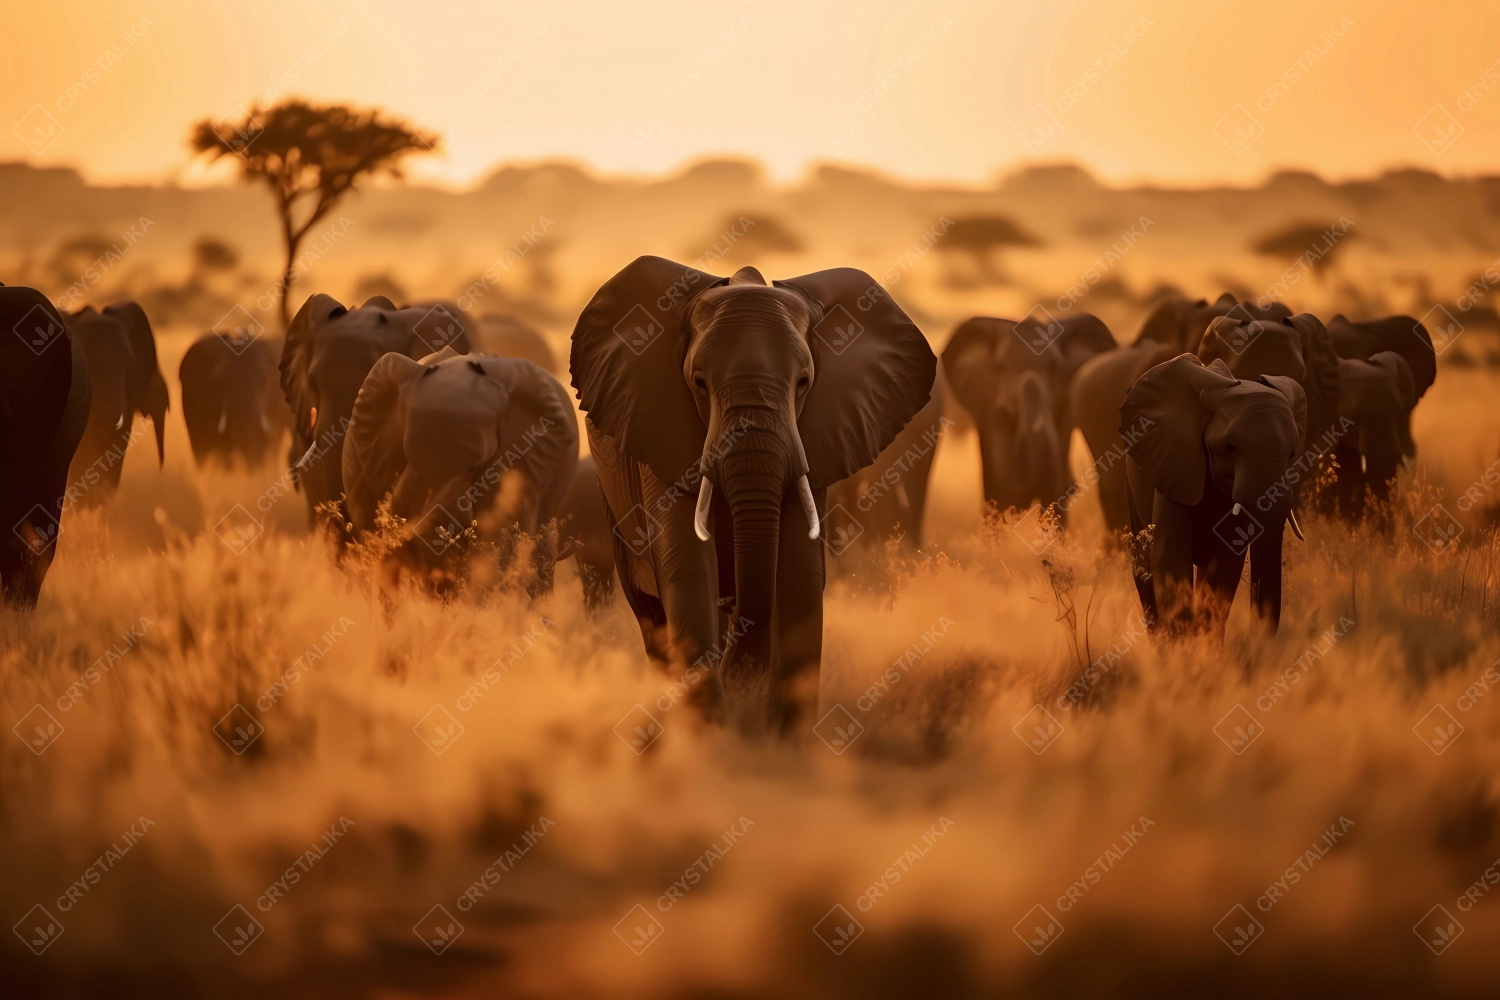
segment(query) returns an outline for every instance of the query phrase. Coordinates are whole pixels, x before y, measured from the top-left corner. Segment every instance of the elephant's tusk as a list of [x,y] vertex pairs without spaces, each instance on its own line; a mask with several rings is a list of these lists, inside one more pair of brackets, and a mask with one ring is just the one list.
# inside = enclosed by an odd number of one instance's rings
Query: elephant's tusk
[[1299,541],[1305,541],[1305,537],[1299,524],[1294,510],[1289,512],[1289,520],[1295,535]]
[[316,439],[304,455],[294,464],[296,468],[301,469],[312,459],[317,448]]
[[115,429],[117,430],[121,429],[124,425],[125,419],[125,415],[121,414],[117,421],[115,425]]
[[1242,507],[1243,506],[1238,502],[1234,504],[1232,511],[1232,515],[1237,516],[1241,513]]
[[804,473],[799,479],[797,485],[799,495],[802,501],[809,524],[808,538],[813,539],[818,539],[820,531],[820,525],[816,507],[807,477]]
[[705,475],[701,480],[700,491],[695,512],[694,523],[695,534],[702,541],[708,541],[710,537],[708,526],[708,519],[712,496],[712,484]]

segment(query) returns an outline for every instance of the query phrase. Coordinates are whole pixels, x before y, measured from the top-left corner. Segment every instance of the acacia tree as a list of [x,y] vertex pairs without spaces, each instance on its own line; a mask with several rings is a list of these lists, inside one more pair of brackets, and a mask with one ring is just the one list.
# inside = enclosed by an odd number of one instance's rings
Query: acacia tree
[[360,110],[340,105],[320,106],[289,99],[266,109],[252,108],[242,121],[198,122],[189,140],[194,151],[208,156],[210,163],[228,155],[238,155],[241,179],[248,183],[264,182],[274,194],[281,224],[287,263],[280,279],[279,311],[283,331],[290,325],[288,293],[299,246],[304,237],[360,179],[380,173],[401,177],[399,162],[408,153],[436,150],[440,138],[373,110]]

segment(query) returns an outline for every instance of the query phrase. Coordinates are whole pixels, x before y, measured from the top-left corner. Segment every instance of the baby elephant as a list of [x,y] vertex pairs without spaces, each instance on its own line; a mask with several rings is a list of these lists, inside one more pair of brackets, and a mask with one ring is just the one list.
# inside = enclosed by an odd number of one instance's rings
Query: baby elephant
[[537,536],[560,513],[578,461],[578,425],[568,395],[555,379],[525,359],[462,356],[448,348],[417,361],[396,352],[382,356],[366,377],[355,402],[342,462],[349,517],[357,533],[375,528],[377,505],[389,495],[391,513],[403,519],[401,556],[429,570],[438,567],[470,526],[483,538],[501,543],[502,558],[507,560],[517,532],[534,538],[535,579],[527,585],[533,594],[550,590],[556,540]]

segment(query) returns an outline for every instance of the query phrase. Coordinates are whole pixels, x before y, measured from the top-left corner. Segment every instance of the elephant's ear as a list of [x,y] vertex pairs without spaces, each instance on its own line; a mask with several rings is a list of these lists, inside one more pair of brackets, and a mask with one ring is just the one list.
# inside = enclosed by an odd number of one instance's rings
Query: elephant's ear
[[1112,333],[1102,320],[1090,313],[1083,313],[1062,322],[1064,331],[1055,343],[1064,358],[1066,375],[1070,378],[1081,364],[1094,356],[1112,350],[1118,345]]
[[1298,438],[1299,453],[1307,440],[1307,397],[1302,387],[1297,380],[1289,376],[1275,375],[1262,375],[1257,381],[1280,392],[1286,399],[1294,416]]
[[357,308],[364,308],[373,306],[382,310],[392,312],[397,311],[397,307],[387,296],[381,295],[373,295]]
[[374,526],[377,505],[393,487],[408,463],[404,452],[399,401],[402,387],[420,377],[427,366],[395,352],[383,355],[367,375],[356,398],[342,456],[342,472],[350,521],[360,530],[368,530]]
[[798,429],[808,462],[810,484],[815,488],[827,487],[872,463],[930,398],[938,362],[924,335],[871,275],[854,268],[836,268],[775,282],[778,287],[792,288],[815,305],[808,341],[813,354],[815,375],[798,420]]
[[996,344],[1000,337],[1014,336],[1015,323],[1007,320],[981,316],[967,319],[955,329],[941,355],[944,370],[955,397],[971,415],[984,413],[992,401]]
[[1229,376],[1221,361],[1207,368],[1192,354],[1182,354],[1145,372],[1128,391],[1121,406],[1121,430],[1128,452],[1142,468],[1153,487],[1177,503],[1192,505],[1202,500],[1208,467],[1202,437],[1210,415],[1202,400],[1202,394],[1232,387],[1238,381]]
[[306,300],[292,320],[284,341],[279,369],[282,389],[294,417],[293,431],[304,441],[311,440],[314,426],[313,411],[316,405],[316,395],[311,384],[309,370],[317,335],[329,321],[347,313],[347,308],[326,294],[318,293]]
[[1408,316],[1395,316],[1386,321],[1381,344],[1375,348],[1372,354],[1390,350],[1401,356],[1408,366],[1412,377],[1416,399],[1420,400],[1435,381],[1436,373],[1436,354],[1430,334],[1422,323]]
[[169,392],[159,366],[154,335],[148,319],[142,307],[133,301],[104,307],[104,313],[120,320],[127,327],[134,368],[129,374],[129,404],[135,411],[152,419],[160,464],[164,462],[165,415],[169,407]]
[[1284,321],[1296,330],[1301,341],[1303,361],[1307,372],[1301,383],[1306,391],[1308,424],[1315,438],[1329,429],[1337,415],[1339,392],[1338,357],[1329,330],[1315,315],[1303,312]]
[[506,468],[521,466],[537,486],[541,520],[557,516],[570,485],[578,462],[579,441],[577,420],[568,392],[556,379],[533,362],[524,359],[481,357],[466,363],[479,369],[507,393],[508,403],[497,428],[498,459]]
[[1416,453],[1415,445],[1411,435],[1410,416],[1418,398],[1414,376],[1405,359],[1396,352],[1379,352],[1371,356],[1371,362],[1380,366],[1391,374],[1402,408],[1402,418],[1397,423],[1398,434],[1403,455],[1414,457]]
[[727,280],[659,257],[645,256],[637,258],[603,285],[582,312],[573,332],[570,361],[571,380],[583,409],[596,426],[633,459],[645,462],[659,476],[671,482],[701,458],[707,431],[681,369],[690,334],[687,319],[689,307],[698,294]]

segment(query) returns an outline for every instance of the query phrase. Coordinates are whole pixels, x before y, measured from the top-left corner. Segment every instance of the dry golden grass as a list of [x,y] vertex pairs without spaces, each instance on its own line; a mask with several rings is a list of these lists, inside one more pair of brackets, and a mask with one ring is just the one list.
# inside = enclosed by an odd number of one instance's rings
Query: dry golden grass
[[[36,613],[0,612],[0,702],[8,726],[41,703],[65,730],[40,756],[14,736],[0,742],[2,906],[13,922],[41,903],[66,929],[40,959],[13,939],[0,950],[0,978],[22,996],[488,996],[1260,995],[1309,992],[1336,981],[1361,995],[1483,995],[1499,970],[1500,902],[1484,898],[1462,913],[1455,901],[1499,855],[1500,691],[1462,710],[1457,701],[1499,656],[1493,535],[1471,519],[1455,551],[1435,556],[1409,530],[1437,497],[1455,498],[1494,456],[1493,380],[1482,372],[1445,372],[1419,413],[1420,480],[1404,483],[1392,536],[1310,520],[1307,544],[1288,542],[1286,612],[1279,635],[1264,636],[1237,601],[1223,645],[1124,639],[1140,612],[1120,556],[1103,554],[1096,509],[1039,559],[1003,524],[979,525],[975,440],[955,435],[941,445],[928,556],[898,564],[887,592],[836,586],[829,595],[818,714],[843,704],[865,730],[838,756],[805,725],[790,743],[752,746],[700,722],[646,658],[623,601],[590,618],[568,567],[547,599],[465,594],[447,603],[410,590],[387,608],[361,573],[340,571],[321,544],[301,533],[301,497],[277,505],[273,530],[238,557],[202,526],[264,489],[275,473],[193,471],[174,415],[165,474],[137,447],[110,514],[72,514]],[[1354,626],[1267,710],[1255,702],[1341,618]],[[1255,902],[1343,817],[1355,824],[1265,912]],[[142,617],[144,637],[63,712],[58,698]],[[1465,934],[1436,958],[1411,929],[1437,903],[1461,919]],[[1261,919],[1262,938],[1237,957],[1212,932],[1235,903]],[[253,711],[265,732],[237,757],[213,730],[236,702]],[[213,933],[235,903],[258,917],[265,933],[237,957]],[[1011,929],[1039,903],[1066,928],[1040,958]],[[434,956],[412,929],[438,903],[463,924],[458,941]],[[665,930],[638,958],[611,929],[642,903]],[[813,932],[835,903],[859,919],[864,933],[837,956]],[[611,730],[638,705],[648,706],[663,732],[640,756]],[[1440,757],[1412,729],[1439,703],[1465,728]],[[1213,730],[1238,703],[1265,731],[1239,756]],[[438,704],[464,727],[439,756],[412,729]],[[1012,730],[1041,702],[1062,732],[1040,755]],[[1075,707],[1063,694],[1112,643],[1125,650]],[[142,816],[152,825],[91,884],[83,873]],[[268,709],[255,704],[314,645],[327,650]],[[732,826],[746,832],[692,883],[683,876]],[[1090,879],[1085,871],[1145,818],[1146,834]],[[486,886],[483,872],[542,824],[543,835]],[[322,857],[294,866],[342,818],[353,821]],[[503,672],[491,666],[529,631],[540,637]],[[263,896],[289,867],[300,875],[278,901]],[[871,703],[866,693],[894,663],[899,679]],[[866,894],[900,858],[905,866],[874,901]],[[1076,611],[1077,630],[1059,621],[1059,586]],[[57,898],[81,878],[87,889],[62,913]],[[486,890],[471,910],[457,904],[476,879]],[[1086,889],[1064,912],[1058,898],[1079,879]]]

